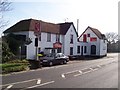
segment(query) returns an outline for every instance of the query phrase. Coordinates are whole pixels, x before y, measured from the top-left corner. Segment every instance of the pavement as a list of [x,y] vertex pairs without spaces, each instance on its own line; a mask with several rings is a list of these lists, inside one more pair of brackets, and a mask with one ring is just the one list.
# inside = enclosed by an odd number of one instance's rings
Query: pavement
[[83,61],[75,60],[71,61],[67,64],[63,65],[59,65],[50,67],[45,67],[41,69],[31,70],[26,72],[22,72],[11,74],[5,76],[1,76],[2,78],[2,85],[0,85],[1,88],[8,90],[13,88],[20,90],[24,90],[38,88],[118,88],[118,54],[114,54],[110,53],[112,54],[108,54],[108,56],[103,58],[92,60],[88,60]]

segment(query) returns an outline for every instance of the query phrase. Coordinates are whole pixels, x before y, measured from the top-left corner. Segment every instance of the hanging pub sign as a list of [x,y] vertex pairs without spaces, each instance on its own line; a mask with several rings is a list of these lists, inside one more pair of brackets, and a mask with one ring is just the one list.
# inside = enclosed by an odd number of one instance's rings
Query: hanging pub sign
[[40,22],[35,22],[34,27],[34,32],[35,36],[40,36],[41,32],[41,29]]
[[53,48],[62,48],[62,44],[59,42],[55,42],[57,43],[53,43]]
[[91,37],[90,40],[92,42],[97,41],[97,38],[95,37]]

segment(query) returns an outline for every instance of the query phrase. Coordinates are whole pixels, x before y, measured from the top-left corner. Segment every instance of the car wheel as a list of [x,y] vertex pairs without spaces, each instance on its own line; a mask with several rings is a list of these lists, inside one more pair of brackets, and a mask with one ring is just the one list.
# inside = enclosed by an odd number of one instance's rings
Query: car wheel
[[66,59],[65,61],[63,61],[64,64],[68,64],[67,63]]
[[49,62],[49,66],[52,66],[53,64],[53,62]]

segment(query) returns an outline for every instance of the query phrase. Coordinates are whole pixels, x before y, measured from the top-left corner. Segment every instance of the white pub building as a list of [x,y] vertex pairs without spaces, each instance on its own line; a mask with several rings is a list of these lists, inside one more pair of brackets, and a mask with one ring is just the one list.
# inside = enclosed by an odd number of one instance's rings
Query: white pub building
[[[25,43],[24,48],[26,50],[22,50],[20,51],[24,51],[26,56],[26,59],[35,59],[36,57],[36,53],[43,52],[46,54],[48,53],[52,53],[59,52],[64,53],[64,54],[69,56],[70,55],[91,56],[105,56],[107,53],[107,42],[104,34],[100,34],[102,33],[98,30],[91,27],[89,27],[84,31],[80,37],[79,37],[74,25],[72,22],[68,22],[56,24],[45,22],[40,20],[30,19],[25,19],[27,20],[22,20],[17,23],[6,30],[4,31],[4,35],[6,35],[10,33],[12,33],[16,35],[24,35],[26,39],[27,40],[31,40],[31,43],[27,45]],[[37,47],[38,48],[36,51],[36,44],[38,44]]]

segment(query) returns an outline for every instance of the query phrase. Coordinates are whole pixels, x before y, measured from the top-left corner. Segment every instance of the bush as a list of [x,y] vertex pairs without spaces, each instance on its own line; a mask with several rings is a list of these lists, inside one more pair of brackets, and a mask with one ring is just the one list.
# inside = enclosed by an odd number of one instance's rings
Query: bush
[[10,63],[6,63],[1,65],[2,67],[2,69],[10,67],[14,67],[22,65],[20,64],[14,64]]
[[15,72],[22,71],[27,69],[27,66],[23,65],[19,66],[16,66],[12,67],[4,68],[3,73]]
[[9,61],[9,64],[8,62],[3,64],[0,64],[0,68],[2,71],[2,73],[7,73],[14,72],[23,71],[27,69],[28,69],[29,65],[29,62],[26,60],[12,60],[14,61]]
[[11,52],[10,51],[8,44],[4,41],[2,43],[2,62],[4,63],[10,60],[12,60],[10,59],[14,57],[14,54]]
[[24,59],[25,60],[12,60],[6,63],[16,63],[28,65],[29,63],[29,61]]

